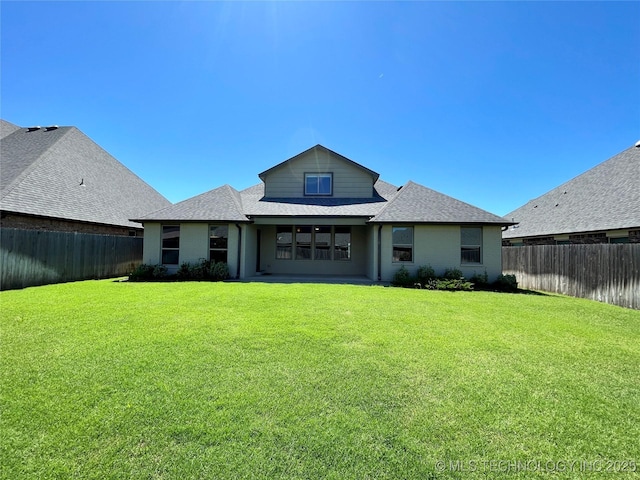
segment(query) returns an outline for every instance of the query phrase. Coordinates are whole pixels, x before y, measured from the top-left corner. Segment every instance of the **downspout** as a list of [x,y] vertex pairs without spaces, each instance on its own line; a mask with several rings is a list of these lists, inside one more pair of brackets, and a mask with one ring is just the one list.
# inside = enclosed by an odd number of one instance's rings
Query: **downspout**
[[241,226],[237,223],[235,224],[238,230],[238,240],[237,261],[237,273],[236,278],[239,279],[240,277],[241,265],[240,267],[241,251],[242,233]]
[[377,259],[378,269],[377,278],[378,282],[381,282],[381,257],[382,259],[381,250],[381,235],[382,225],[379,225],[378,230],[378,238]]

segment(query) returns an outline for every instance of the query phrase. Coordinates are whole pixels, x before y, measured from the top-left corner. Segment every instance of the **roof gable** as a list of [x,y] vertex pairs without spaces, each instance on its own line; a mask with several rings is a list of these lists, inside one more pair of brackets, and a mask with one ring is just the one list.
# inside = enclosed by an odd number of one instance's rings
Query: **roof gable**
[[519,224],[502,233],[504,238],[512,238],[605,230],[640,227],[640,147],[631,147],[594,167],[580,175],[509,213],[505,216]]
[[506,219],[446,195],[413,182],[409,181],[406,185],[400,188],[397,193],[371,221],[375,223],[390,223],[394,222],[419,223],[456,223],[460,224],[467,223],[507,225],[511,223]]
[[2,210],[25,214],[128,227],[140,227],[128,219],[171,203],[75,127],[50,127],[36,130],[21,128],[4,137],[0,143],[0,156],[2,164],[2,174],[0,182],[0,206]]
[[261,180],[265,181],[266,176],[274,171],[285,167],[289,167],[291,163],[293,163],[309,155],[316,154],[322,152],[334,158],[352,165],[373,177],[374,184],[379,179],[379,174],[323,146],[317,143],[317,145],[306,150],[272,167],[262,172],[258,175]]

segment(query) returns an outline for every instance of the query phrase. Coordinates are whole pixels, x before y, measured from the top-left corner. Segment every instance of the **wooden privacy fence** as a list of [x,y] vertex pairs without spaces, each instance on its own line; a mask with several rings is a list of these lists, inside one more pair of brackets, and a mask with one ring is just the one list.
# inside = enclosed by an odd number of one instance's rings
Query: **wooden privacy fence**
[[632,244],[592,244],[570,245],[542,245],[518,247],[503,247],[502,252],[503,274],[515,274],[520,288],[540,290],[596,300],[629,308],[640,309],[640,243]]
[[143,238],[66,232],[57,232],[1,228],[0,233],[0,289],[5,290],[31,286],[90,279],[106,278],[129,274],[134,267],[142,261]]

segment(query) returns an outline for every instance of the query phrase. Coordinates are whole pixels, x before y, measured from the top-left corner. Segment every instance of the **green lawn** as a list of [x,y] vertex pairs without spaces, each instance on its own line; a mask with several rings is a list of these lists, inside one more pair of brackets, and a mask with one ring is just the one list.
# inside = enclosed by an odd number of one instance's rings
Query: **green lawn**
[[218,283],[117,283],[109,279],[1,292],[0,401],[0,475],[6,479],[33,478],[410,478],[629,478],[640,455],[640,312],[563,296],[431,291],[363,286]]

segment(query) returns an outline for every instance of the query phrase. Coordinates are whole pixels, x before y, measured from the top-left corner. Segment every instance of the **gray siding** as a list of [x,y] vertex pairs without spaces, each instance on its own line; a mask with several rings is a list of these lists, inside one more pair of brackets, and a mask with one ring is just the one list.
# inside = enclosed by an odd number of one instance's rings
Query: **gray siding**
[[340,198],[369,198],[373,196],[373,186],[374,180],[372,176],[358,167],[332,155],[327,152],[313,150],[303,156],[285,164],[278,168],[268,173],[265,179],[265,196],[277,198],[298,198],[304,196],[304,173],[333,173],[333,197]]

